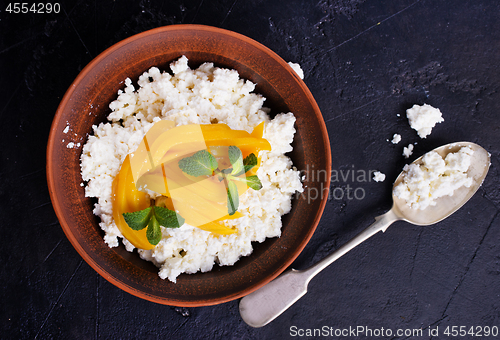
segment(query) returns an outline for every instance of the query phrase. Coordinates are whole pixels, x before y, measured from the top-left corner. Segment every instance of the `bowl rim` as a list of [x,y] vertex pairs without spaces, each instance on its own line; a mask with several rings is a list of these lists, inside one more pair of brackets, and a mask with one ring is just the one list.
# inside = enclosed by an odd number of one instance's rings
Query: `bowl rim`
[[[193,24],[175,24],[155,28],[135,34],[116,43],[107,48],[87,64],[79,73],[67,89],[57,109],[51,125],[46,152],[46,174],[49,193],[53,207],[61,227],[69,241],[82,258],[100,275],[115,286],[135,296],[152,302],[183,307],[209,306],[223,303],[240,298],[258,289],[271,281],[282,273],[299,255],[307,244],[314,233],[318,225],[326,205],[328,193],[322,200],[311,224],[310,230],[297,250],[295,255],[285,260],[278,271],[262,280],[259,284],[226,296],[207,301],[186,301],[182,303],[176,300],[171,301],[148,294],[128,285],[124,282],[110,274],[103,268],[84,250],[71,230],[62,209],[60,199],[56,193],[55,186],[54,170],[55,165],[51,162],[53,158],[56,140],[55,135],[57,125],[70,98],[80,83],[94,67],[114,52],[133,42],[155,34],[171,31],[198,31],[213,32],[218,34],[227,35],[245,42],[267,54],[283,66],[297,81],[312,107],[320,128],[324,143],[327,170],[331,169],[331,151],[329,138],[325,122],[318,105],[309,89],[288,63],[268,47],[246,36],[236,32],[212,26]],[[330,190],[330,179],[328,175],[324,186]]]

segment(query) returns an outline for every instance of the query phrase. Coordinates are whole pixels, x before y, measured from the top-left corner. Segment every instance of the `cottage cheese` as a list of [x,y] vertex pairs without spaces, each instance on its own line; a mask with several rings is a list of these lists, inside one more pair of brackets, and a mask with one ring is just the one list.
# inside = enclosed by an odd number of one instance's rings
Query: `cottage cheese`
[[118,92],[118,98],[110,104],[111,112],[107,122],[93,127],[94,132],[83,148],[81,159],[82,178],[87,181],[85,192],[87,197],[96,197],[98,201],[93,212],[101,218],[100,226],[105,233],[104,240],[110,247],[117,247],[120,238],[128,251],[133,251],[134,246],[123,237],[112,218],[112,181],[119,171],[125,157],[136,149],[145,134],[154,123],[162,119],[173,120],[176,125],[195,124],[225,123],[231,128],[251,132],[255,126],[265,120],[266,125],[263,137],[271,143],[272,151],[260,151],[261,165],[256,173],[264,186],[258,191],[250,189],[240,196],[239,210],[244,216],[238,219],[224,221],[225,225],[237,228],[237,233],[229,235],[217,235],[185,224],[177,229],[162,228],[163,238],[153,250],[138,250],[141,257],[154,263],[159,267],[159,277],[175,282],[180,273],[205,272],[211,270],[214,264],[232,265],[242,256],[249,255],[252,251],[251,241],[263,242],[267,237],[279,237],[281,233],[281,215],[290,212],[292,194],[303,191],[298,171],[292,167],[292,161],[284,154],[292,150],[295,116],[291,113],[283,113],[270,120],[267,109],[263,107],[264,97],[253,92],[256,84],[240,79],[236,70],[217,68],[211,63],[205,63],[195,70],[188,68],[188,60],[184,56],[170,65],[173,76],[154,67],[139,77],[137,90],[130,79],[125,79],[125,89]]
[[405,158],[409,158],[413,153],[414,146],[413,144],[409,144],[408,146],[403,148],[403,155]]
[[386,175],[379,171],[375,171],[373,174],[373,180],[376,182],[383,182],[385,180],[386,176]]
[[473,151],[470,147],[462,147],[457,153],[450,153],[443,159],[438,153],[431,151],[423,156],[421,165],[415,164],[405,165],[404,169],[403,180],[394,189],[395,196],[406,201],[407,205],[414,209],[424,209],[430,206],[436,205],[436,199],[447,195],[452,196],[455,190],[463,186],[469,187],[473,184],[473,179],[467,176],[467,171],[470,165]]
[[292,69],[296,72],[300,79],[304,79],[304,73],[300,65],[301,64],[290,62],[288,62],[288,63]]
[[416,130],[418,134],[421,138],[425,138],[431,133],[432,129],[436,124],[444,121],[441,114],[440,110],[431,106],[432,105],[425,104],[421,106],[415,104],[414,106],[406,111],[409,122],[411,127]]
[[393,144],[398,144],[401,140],[402,138],[400,134],[394,134],[392,139],[391,142]]

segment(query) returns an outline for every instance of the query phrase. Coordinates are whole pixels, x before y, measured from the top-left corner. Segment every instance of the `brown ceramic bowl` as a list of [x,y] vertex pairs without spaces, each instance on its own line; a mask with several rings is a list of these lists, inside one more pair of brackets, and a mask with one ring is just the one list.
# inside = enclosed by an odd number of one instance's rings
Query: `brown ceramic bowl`
[[[243,257],[233,266],[220,267],[216,265],[211,272],[179,275],[176,284],[159,278],[156,267],[151,263],[141,260],[136,252],[128,253],[123,246],[111,249],[103,242],[103,233],[98,224],[99,220],[92,212],[95,201],[85,197],[80,172],[79,157],[87,136],[92,133],[92,125],[105,121],[110,111],[107,105],[116,98],[118,90],[124,87],[123,81],[129,76],[135,82],[141,74],[154,65],[165,71],[170,62],[186,54],[192,68],[209,61],[220,67],[236,69],[242,77],[257,84],[255,92],[266,96],[265,106],[271,108],[271,114],[293,111],[297,119],[294,149],[290,156],[298,169],[323,169],[330,175],[331,161],[329,139],[319,108],[307,87],[286,62],[268,48],[240,34],[212,27],[193,25],[175,25],[155,29],[133,36],[110,47],[84,68],[67,91],[58,108],[51,129],[47,150],[47,179],[53,206],[66,236],[86,262],[106,279],[118,287],[134,295],[154,302],[176,306],[198,306],[218,304],[241,297],[263,286],[284,271],[300,253],[312,235],[320,219],[326,202],[330,176],[321,182],[306,180],[304,184],[311,195],[294,198],[292,211],[283,217],[282,236],[254,244],[254,252],[249,256]],[[70,141],[81,144],[72,148],[66,147]],[[70,129],[69,133],[62,132],[68,124]],[[322,197],[314,198],[314,194],[322,192]]]

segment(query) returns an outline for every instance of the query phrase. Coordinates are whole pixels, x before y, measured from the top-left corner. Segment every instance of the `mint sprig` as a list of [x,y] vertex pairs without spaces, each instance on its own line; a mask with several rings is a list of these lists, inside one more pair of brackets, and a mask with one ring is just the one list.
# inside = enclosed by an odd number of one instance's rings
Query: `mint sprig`
[[196,177],[206,175],[212,175],[214,171],[218,168],[218,163],[215,157],[211,153],[206,150],[200,150],[191,156],[184,158],[179,161],[179,166],[181,170],[191,175]]
[[147,227],[146,236],[150,244],[157,245],[162,237],[160,225],[169,228],[178,228],[185,223],[185,219],[174,211],[170,210],[170,209],[158,206],[151,206],[139,211],[127,213],[123,213],[123,217],[130,228],[137,231]]
[[143,229],[148,225],[151,218],[151,213],[152,207],[148,207],[148,208],[138,211],[130,213],[123,213],[123,216],[126,222],[129,226],[132,229],[137,231]]
[[241,150],[239,148],[235,146],[229,146],[228,151],[229,160],[232,166],[233,166],[232,170],[230,174],[235,176],[239,176],[245,172],[244,169],[243,158]]
[[233,215],[237,210],[239,205],[239,199],[238,190],[236,184],[232,181],[226,181],[225,184],[226,184],[227,192],[227,199],[228,213],[229,215]]
[[255,190],[261,190],[262,184],[256,175],[249,176],[243,175],[257,165],[258,161],[257,157],[252,153],[244,158],[240,149],[235,146],[229,146],[228,151],[228,157],[232,167],[225,169],[218,169],[218,163],[214,156],[206,150],[199,151],[189,157],[184,158],[179,161],[179,166],[181,170],[189,175],[196,177],[206,175],[214,175],[218,176],[219,181],[224,181],[227,193],[227,198],[228,214],[232,215],[238,210],[239,202],[239,196],[237,186],[235,181],[239,181],[243,182],[249,187]]
[[256,175],[251,175],[253,176],[239,177],[232,178],[235,180],[241,181],[246,183],[247,186],[255,190],[259,190],[262,188],[262,184],[259,179]]
[[148,240],[152,245],[156,245],[158,244],[162,237],[160,225],[155,217],[156,216],[152,216],[148,225],[148,228],[146,232],[146,236]]
[[[243,161],[244,169],[245,173],[252,169],[253,167],[257,165],[258,160],[254,153],[252,153],[246,157],[245,158]],[[256,190],[258,190],[257,188]]]

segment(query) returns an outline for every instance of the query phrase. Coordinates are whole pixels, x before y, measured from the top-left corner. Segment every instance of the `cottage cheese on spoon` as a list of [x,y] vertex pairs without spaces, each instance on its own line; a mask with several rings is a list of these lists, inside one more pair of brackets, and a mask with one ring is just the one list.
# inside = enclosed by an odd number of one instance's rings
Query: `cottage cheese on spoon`
[[469,147],[462,147],[457,153],[449,153],[444,159],[436,152],[432,151],[424,155],[422,159],[422,164],[415,164],[405,165],[402,182],[395,186],[394,191],[395,196],[406,201],[407,205],[414,209],[424,209],[430,206],[436,205],[436,200],[440,197],[453,195],[454,191],[462,186],[469,187],[473,184],[473,179],[467,175],[467,171],[471,163],[471,157],[474,151]]

